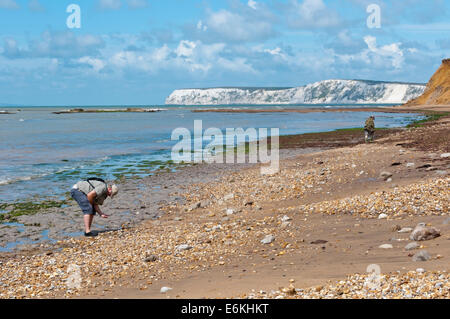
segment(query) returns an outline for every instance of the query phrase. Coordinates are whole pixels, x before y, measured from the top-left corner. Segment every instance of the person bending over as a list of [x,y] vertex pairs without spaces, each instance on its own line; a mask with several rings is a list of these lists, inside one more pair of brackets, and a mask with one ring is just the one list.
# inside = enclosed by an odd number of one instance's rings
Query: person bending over
[[95,214],[98,213],[103,218],[108,218],[109,216],[103,213],[100,207],[108,196],[112,198],[118,193],[118,187],[115,185],[108,186],[104,180],[95,178],[92,178],[85,181],[80,181],[73,186],[71,190],[71,196],[79,205],[84,215],[84,223],[85,231],[84,235],[87,237],[93,237],[97,235],[91,232],[91,227]]

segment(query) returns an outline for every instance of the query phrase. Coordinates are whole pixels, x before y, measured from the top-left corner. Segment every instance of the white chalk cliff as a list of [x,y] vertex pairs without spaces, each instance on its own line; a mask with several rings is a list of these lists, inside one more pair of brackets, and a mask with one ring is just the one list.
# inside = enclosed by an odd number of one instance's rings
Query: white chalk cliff
[[426,84],[420,84],[385,82],[358,80],[328,80],[293,88],[219,88],[197,89],[182,89],[176,90],[164,101],[168,105],[229,105],[252,104],[262,105],[267,104],[366,104],[397,104],[404,103],[423,94]]

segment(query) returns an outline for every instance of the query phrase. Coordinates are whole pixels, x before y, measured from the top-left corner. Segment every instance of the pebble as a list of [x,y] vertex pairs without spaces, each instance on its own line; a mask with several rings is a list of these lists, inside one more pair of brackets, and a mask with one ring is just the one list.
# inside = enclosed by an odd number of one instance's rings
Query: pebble
[[292,220],[289,216],[285,215],[281,218],[282,223],[283,222],[291,221]]
[[426,250],[421,250],[412,257],[412,260],[416,262],[419,261],[427,261],[432,258]]
[[409,167],[414,167],[415,165],[415,163],[407,163],[406,166]]
[[416,241],[421,241],[430,240],[440,236],[440,231],[437,229],[433,227],[427,227],[425,223],[419,223],[416,227],[412,232],[410,236],[410,239]]
[[393,174],[389,172],[385,171],[384,171],[380,173],[380,177],[381,177],[386,181],[390,178],[391,178]]
[[235,194],[234,196],[234,193],[231,193],[226,195],[223,197],[224,202],[225,201],[230,200],[234,198]]
[[268,235],[263,239],[262,238],[261,243],[265,244],[269,244],[272,243],[275,239],[276,238],[272,235]]
[[423,273],[426,271],[422,268],[417,268],[416,271],[418,273]]
[[404,227],[406,228],[401,228],[399,231],[398,229],[398,233],[408,233],[413,231],[413,229],[408,227]]
[[439,156],[442,158],[446,158],[450,157],[450,153],[444,153]]
[[294,299],[409,299],[413,298],[428,299],[448,299],[449,292],[446,286],[450,279],[450,275],[446,272],[436,272],[426,271],[420,268],[415,271],[410,271],[403,274],[397,273],[383,274],[380,281],[375,284],[371,289],[367,289],[367,283],[372,282],[374,278],[369,274],[354,274],[349,276],[344,280],[332,283],[331,282],[324,286],[319,286],[302,289],[295,289],[296,294],[289,294],[292,290],[292,284],[288,287],[270,291],[263,294],[253,292],[246,295],[256,299],[260,299],[265,298]]
[[291,223],[289,222],[285,222],[281,223],[280,227],[283,229],[284,229],[290,226]]
[[378,218],[379,219],[385,219],[389,216],[387,214],[383,213],[379,215]]
[[153,262],[158,260],[158,257],[156,255],[152,255],[150,256],[145,258],[144,261],[147,262]]
[[382,244],[384,245],[380,245],[379,248],[384,249],[391,249],[394,247],[390,244]]
[[176,250],[183,251],[192,249],[193,247],[187,244],[183,244],[178,246],[177,245]]
[[232,215],[236,212],[232,209],[228,208],[226,211],[226,214],[228,215]]
[[405,246],[405,250],[410,251],[408,250],[413,250],[418,248],[421,246],[417,243],[415,242],[411,242],[413,243],[410,243]]
[[169,287],[162,287],[160,291],[160,293],[164,294],[165,293],[166,293],[171,290],[173,289]]

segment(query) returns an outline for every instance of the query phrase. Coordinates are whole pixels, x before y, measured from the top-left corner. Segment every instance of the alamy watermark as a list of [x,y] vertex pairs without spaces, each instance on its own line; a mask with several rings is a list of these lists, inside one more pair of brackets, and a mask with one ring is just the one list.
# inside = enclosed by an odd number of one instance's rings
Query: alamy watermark
[[[213,127],[203,130],[203,124],[202,120],[194,120],[193,136],[188,128],[177,128],[172,132],[171,139],[179,142],[172,148],[171,157],[172,161],[176,163],[200,163],[204,162],[213,163],[225,163],[229,164],[240,163],[258,163],[269,164],[261,166],[261,174],[276,174],[279,170],[279,128],[271,128],[269,138],[269,128],[248,128],[245,130],[242,128],[226,128],[224,133],[221,129]],[[268,147],[268,141],[270,137],[270,153]]]
[[366,271],[370,275],[366,278],[364,286],[368,287],[368,288],[373,290],[377,289],[381,287],[381,267],[376,264],[372,264],[367,267]]
[[376,28],[381,28],[381,9],[379,5],[375,4],[371,4],[367,7],[366,12],[370,14],[367,19],[367,27],[371,29]]
[[69,29],[71,29],[77,28],[77,29],[81,28],[81,9],[79,5],[75,4],[71,4],[67,7],[66,12],[68,13],[72,13],[67,17],[66,24]]
[[70,264],[68,267],[67,272],[69,275],[66,281],[66,285],[68,289],[80,289],[81,287],[82,280],[81,275],[81,267],[75,264]]

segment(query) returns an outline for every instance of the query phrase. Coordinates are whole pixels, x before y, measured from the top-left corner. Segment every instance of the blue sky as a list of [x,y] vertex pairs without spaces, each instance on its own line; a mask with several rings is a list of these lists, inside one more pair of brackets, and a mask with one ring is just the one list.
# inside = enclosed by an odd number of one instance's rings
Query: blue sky
[[[450,57],[450,1],[442,0],[240,0],[219,1],[187,0],[0,0],[0,103],[35,105],[140,105],[163,104],[166,97],[176,88],[231,86],[250,86],[291,87],[327,79],[361,79],[426,83],[445,57]],[[65,10],[72,3],[81,7],[81,29],[69,29],[65,23],[69,14]],[[375,3],[380,9],[380,28],[369,28],[367,7]]]

